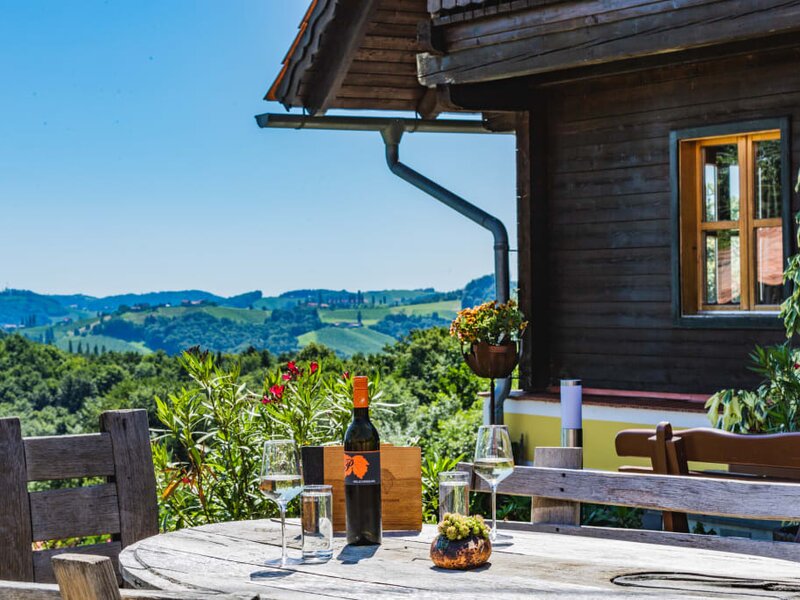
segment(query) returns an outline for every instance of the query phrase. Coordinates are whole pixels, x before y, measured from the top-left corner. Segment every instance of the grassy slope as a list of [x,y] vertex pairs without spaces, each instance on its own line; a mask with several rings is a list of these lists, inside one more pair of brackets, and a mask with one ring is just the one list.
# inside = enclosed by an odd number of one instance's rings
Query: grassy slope
[[[361,308],[362,320],[365,327],[376,323],[389,314],[426,315],[430,315],[435,312],[441,317],[447,319],[453,319],[460,308],[460,300],[450,300],[430,303],[390,307],[382,306]],[[356,323],[358,309],[336,309],[332,310],[319,310],[321,320],[325,323]]]
[[96,345],[100,350],[104,345],[107,351],[149,353],[152,351],[142,343],[138,342],[128,342],[119,339],[101,335],[88,335],[83,337],[62,337],[56,340],[55,346],[63,350],[68,350],[70,341],[72,342],[73,352],[77,352],[77,347],[80,342],[84,351],[87,347],[93,350]]
[[310,332],[298,337],[298,341],[302,347],[314,342],[324,344],[340,353],[348,356],[358,353],[376,353],[382,351],[384,346],[395,342],[394,338],[366,328],[348,328],[327,327]]
[[263,323],[265,319],[270,315],[269,311],[242,309],[229,307],[215,306],[205,306],[191,307],[177,306],[175,307],[162,307],[149,311],[124,313],[123,318],[132,322],[141,323],[149,316],[173,318],[179,317],[194,313],[206,313],[218,319],[225,318],[236,322],[257,323]]

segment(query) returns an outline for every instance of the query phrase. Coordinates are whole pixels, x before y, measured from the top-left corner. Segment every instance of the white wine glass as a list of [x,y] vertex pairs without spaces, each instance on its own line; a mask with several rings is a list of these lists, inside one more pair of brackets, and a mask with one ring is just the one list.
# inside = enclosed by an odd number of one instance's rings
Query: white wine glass
[[512,447],[508,431],[505,425],[480,426],[477,437],[474,461],[474,471],[490,485],[492,497],[492,525],[490,538],[493,543],[497,538],[496,503],[496,492],[498,484],[512,473],[514,467]]
[[264,446],[259,489],[268,498],[274,501],[278,506],[281,518],[281,542],[282,548],[280,561],[272,560],[266,563],[283,567],[289,564],[296,564],[301,561],[288,558],[287,553],[285,522],[285,514],[288,503],[300,493],[303,487],[298,450],[294,441],[289,439],[273,440],[265,442]]

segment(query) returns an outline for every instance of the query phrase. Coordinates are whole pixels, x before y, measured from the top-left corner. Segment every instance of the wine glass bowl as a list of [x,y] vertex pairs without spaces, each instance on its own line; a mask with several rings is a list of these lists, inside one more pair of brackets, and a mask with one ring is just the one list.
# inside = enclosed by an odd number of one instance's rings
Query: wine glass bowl
[[286,545],[285,516],[287,506],[290,501],[299,495],[303,488],[298,449],[294,441],[289,439],[265,441],[259,483],[259,491],[277,504],[281,515],[281,557],[279,561],[267,561],[271,565],[277,565],[282,567],[299,562],[288,558]]
[[492,498],[492,527],[490,535],[490,539],[494,542],[497,538],[496,509],[496,491],[498,484],[513,472],[514,467],[512,447],[507,427],[503,425],[480,426],[477,437],[474,460],[474,472],[487,482],[491,488]]

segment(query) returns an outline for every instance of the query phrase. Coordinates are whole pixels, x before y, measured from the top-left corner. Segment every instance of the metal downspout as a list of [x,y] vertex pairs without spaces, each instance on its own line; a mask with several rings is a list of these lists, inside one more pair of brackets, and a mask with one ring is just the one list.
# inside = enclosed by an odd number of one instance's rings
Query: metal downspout
[[[510,294],[509,263],[509,246],[507,230],[500,220],[399,161],[399,147],[404,129],[403,123],[399,121],[380,131],[385,145],[385,153],[388,166],[392,173],[466,217],[492,233],[494,240],[494,256],[496,297],[499,302],[503,303],[508,301]],[[511,378],[497,380],[495,388],[495,408],[494,423],[503,424],[503,405],[511,390]],[[487,402],[484,409],[484,423],[489,421],[489,403]]]

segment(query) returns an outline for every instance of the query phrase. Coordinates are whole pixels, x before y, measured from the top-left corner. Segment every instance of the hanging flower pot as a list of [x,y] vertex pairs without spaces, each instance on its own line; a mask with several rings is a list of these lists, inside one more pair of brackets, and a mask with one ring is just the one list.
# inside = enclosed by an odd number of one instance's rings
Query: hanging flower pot
[[491,345],[484,341],[473,344],[464,355],[465,361],[472,371],[480,377],[498,379],[509,377],[518,363],[518,346],[516,342],[508,342],[498,345]]
[[462,309],[451,324],[450,333],[461,341],[465,361],[473,372],[480,377],[499,379],[510,377],[518,361],[518,342],[527,325],[514,299],[503,304],[488,302],[476,307]]

